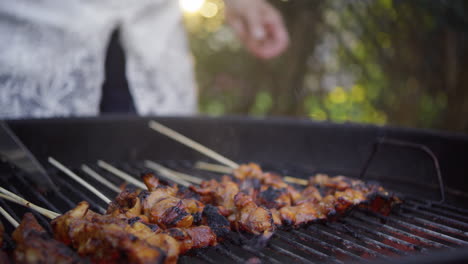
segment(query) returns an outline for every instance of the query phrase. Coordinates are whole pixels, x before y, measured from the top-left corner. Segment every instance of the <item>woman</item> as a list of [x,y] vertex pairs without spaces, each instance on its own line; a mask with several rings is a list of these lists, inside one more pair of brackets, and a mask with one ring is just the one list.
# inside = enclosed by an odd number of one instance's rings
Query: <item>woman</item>
[[[2,0],[0,4],[0,118],[44,117],[61,116],[89,116],[98,114],[102,92],[101,87],[104,80],[104,64],[106,49],[111,33],[118,27],[126,59],[125,73],[136,110],[140,115],[163,114],[194,114],[197,109],[197,97],[192,64],[183,27],[181,14],[176,0],[66,0]],[[225,0],[227,20],[246,47],[251,53],[261,58],[267,59],[278,55],[287,47],[288,37],[281,18],[277,11],[264,0]]]

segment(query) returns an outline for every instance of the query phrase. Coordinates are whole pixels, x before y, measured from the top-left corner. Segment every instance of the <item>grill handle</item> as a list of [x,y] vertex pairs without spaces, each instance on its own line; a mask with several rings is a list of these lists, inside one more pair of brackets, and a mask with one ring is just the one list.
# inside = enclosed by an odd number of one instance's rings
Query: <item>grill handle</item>
[[385,144],[390,145],[401,147],[411,148],[419,150],[429,155],[433,163],[436,174],[438,181],[441,200],[440,198],[439,203],[445,203],[445,188],[443,179],[438,159],[434,152],[428,147],[422,144],[421,144],[394,139],[392,139],[381,137],[374,142],[372,150],[369,156],[361,170],[359,177],[362,178],[364,177],[372,161],[376,155],[381,145]]

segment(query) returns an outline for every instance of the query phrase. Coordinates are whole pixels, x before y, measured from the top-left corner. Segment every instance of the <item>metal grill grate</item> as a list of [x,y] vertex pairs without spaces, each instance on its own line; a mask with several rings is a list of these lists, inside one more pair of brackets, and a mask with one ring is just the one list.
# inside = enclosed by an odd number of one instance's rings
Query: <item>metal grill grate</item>
[[[237,263],[250,261],[254,263],[258,260],[271,263],[284,263],[288,261],[307,263],[340,263],[352,261],[364,262],[379,259],[387,259],[414,254],[423,254],[437,249],[444,250],[468,246],[468,210],[448,205],[407,197],[401,208],[387,217],[361,209],[354,210],[350,214],[335,222],[317,223],[298,229],[280,230],[276,232],[266,247],[260,249],[255,246],[255,237],[232,232],[226,240],[218,246],[196,251],[180,258],[180,263]],[[39,205],[61,213],[71,209],[78,201],[87,200],[98,212],[103,212],[107,206],[94,195],[56,170],[50,170],[51,179],[59,186],[60,192],[43,195],[31,188],[24,176],[16,174],[8,180],[4,177],[0,177],[1,185],[14,192]],[[216,174],[194,170],[191,161],[158,161],[164,165],[174,169],[207,179],[220,176]],[[141,171],[148,170],[142,163],[125,163],[113,165],[133,175],[138,175]],[[74,171],[109,197],[113,197],[117,194],[105,187],[79,170]],[[0,204],[18,220],[27,210],[1,200]],[[122,185],[122,181],[110,173],[95,166],[90,166],[111,182]],[[36,213],[40,222],[50,230],[47,219]],[[11,239],[6,238],[7,244],[11,245]]]

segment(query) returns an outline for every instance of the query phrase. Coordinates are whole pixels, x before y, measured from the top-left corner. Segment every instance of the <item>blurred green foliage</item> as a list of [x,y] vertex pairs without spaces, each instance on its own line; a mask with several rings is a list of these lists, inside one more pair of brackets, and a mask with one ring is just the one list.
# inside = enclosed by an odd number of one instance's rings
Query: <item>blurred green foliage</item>
[[186,22],[196,65],[196,71],[200,92],[200,111],[208,115],[243,114],[258,116],[274,115],[308,117],[315,120],[327,120],[335,122],[355,122],[441,129],[468,132],[468,55],[468,3],[464,1],[423,1],[413,0],[339,1],[280,0],[271,2],[282,12],[290,34],[291,43],[287,52],[280,57],[270,61],[262,61],[247,54],[228,27],[224,25],[223,4],[222,0],[206,0],[219,6],[219,12],[209,19],[198,14],[186,14]]

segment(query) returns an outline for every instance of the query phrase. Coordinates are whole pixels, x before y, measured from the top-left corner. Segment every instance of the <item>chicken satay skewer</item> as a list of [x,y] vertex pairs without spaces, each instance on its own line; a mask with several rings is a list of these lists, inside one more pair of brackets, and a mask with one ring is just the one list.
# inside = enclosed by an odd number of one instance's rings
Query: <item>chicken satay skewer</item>
[[[153,120],[149,122],[149,127],[158,132],[164,135],[173,139],[178,142],[187,146],[225,165],[232,170],[238,168],[240,165],[231,160],[212,150],[189,138]],[[309,184],[303,179],[288,176],[288,177],[284,179],[290,182],[303,185]],[[221,167],[208,166],[213,170],[217,170]]]
[[[78,255],[65,245],[51,238],[42,226],[37,221],[35,217],[30,213],[26,213],[23,217],[20,224],[8,213],[0,206],[0,212],[11,224],[15,229],[12,234],[12,237],[15,242],[15,248],[12,255],[15,263],[52,263],[75,264],[82,263],[82,262]],[[0,252],[0,263],[10,263],[5,252]],[[2,243],[0,236],[0,247]]]
[[[166,232],[162,234],[154,234],[156,235],[163,236],[164,239],[162,240],[167,240],[168,238],[164,236],[170,236],[174,241],[178,241],[182,253],[187,251],[192,248],[204,247],[206,246],[215,245],[217,240],[215,234],[211,229],[211,227],[205,226],[195,226],[187,229],[175,228],[170,229]],[[164,172],[172,179],[178,179],[178,175],[172,175],[170,170]],[[162,242],[161,246],[165,246],[167,242]],[[85,189],[89,187],[89,185],[84,185]],[[191,185],[187,182],[184,182],[188,185]],[[140,231],[134,230],[138,233]],[[165,169],[164,167],[161,168]]]
[[[106,240],[106,237],[112,236],[108,242],[114,242],[101,244],[111,246],[101,250],[117,251],[122,250],[127,252],[125,255],[129,256],[128,252],[133,253],[126,261],[135,261],[139,263],[152,263],[155,262],[160,263],[161,257],[161,248],[155,249],[149,239],[143,238],[136,239],[130,230],[123,230],[116,228],[115,224],[111,224],[103,223],[104,226],[99,227],[100,223],[95,221],[99,220],[99,216],[95,219],[87,220],[81,223],[95,229],[92,233],[82,227],[77,226],[73,227],[81,231],[76,234],[76,231],[71,233],[65,232],[65,237],[62,239],[55,237],[55,239],[63,243],[67,244],[71,243],[72,238],[67,235],[74,234],[79,241],[78,244],[82,243],[85,245],[89,243],[88,240],[93,241],[97,239],[102,239]],[[36,206],[34,208],[27,205],[32,203],[21,198],[26,204],[21,203],[23,206],[28,207],[52,219],[53,227],[55,220],[54,234],[60,236],[61,228],[71,228],[64,226],[69,220],[84,221],[79,218],[88,213],[98,215],[87,209],[90,205],[85,202],[80,203],[77,207],[62,215],[55,212],[56,216],[52,218],[48,213],[46,215],[47,209]],[[171,251],[165,263],[176,263],[179,252],[178,248]],[[17,201],[19,196],[14,195],[12,196],[0,194],[0,196],[11,201]],[[85,248],[85,251],[80,253],[89,256],[93,257],[94,253]],[[141,255],[133,246],[129,246],[128,243],[134,243],[137,248],[145,246],[141,250]],[[102,251],[96,255],[99,258],[103,256]],[[127,237],[129,241],[119,243]],[[150,260],[149,262],[141,261],[139,259],[146,260]],[[86,238],[87,234],[91,237],[87,240]],[[78,251],[82,248],[78,246]],[[105,262],[106,263],[115,263],[113,262]],[[107,232],[109,234],[102,235]]]
[[[237,199],[237,194],[233,201],[238,208],[237,217],[235,221],[235,225],[240,225],[244,229],[252,233],[257,234],[261,234],[264,239],[268,239],[272,233],[275,229],[272,218],[271,212],[266,209],[267,208],[257,206],[250,196],[245,195],[243,198],[242,195]],[[178,172],[172,170],[168,170],[167,173],[173,174],[173,177],[177,177]],[[256,215],[258,219],[251,218],[252,215]],[[195,184],[199,186],[201,184]],[[260,221],[257,220],[260,219]]]
[[153,120],[149,122],[149,127],[156,131],[173,139],[191,148],[196,150],[205,155],[223,164],[232,168],[236,168],[240,165],[231,160],[208,148],[193,140]]
[[12,226],[16,228],[20,225],[19,224],[4,208],[0,206],[0,214],[12,225],[14,225]]

